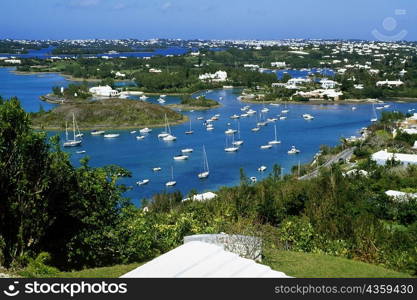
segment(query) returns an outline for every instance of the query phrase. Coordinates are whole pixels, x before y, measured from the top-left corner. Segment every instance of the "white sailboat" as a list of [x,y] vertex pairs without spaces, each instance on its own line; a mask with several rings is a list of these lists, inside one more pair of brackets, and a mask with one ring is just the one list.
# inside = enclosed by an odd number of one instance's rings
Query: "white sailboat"
[[84,134],[80,132],[78,125],[78,124],[75,119],[75,124],[77,131],[76,137],[83,137],[84,135]]
[[65,147],[73,147],[80,146],[81,144],[81,140],[77,140],[77,138],[75,128],[75,116],[73,112],[73,139],[71,140],[69,140],[68,135],[68,127],[66,122],[66,140],[63,145]]
[[184,133],[188,135],[195,133],[194,132],[191,127],[191,117],[190,119],[189,126],[189,130]]
[[171,165],[171,181],[170,181],[165,184],[167,187],[171,187],[176,185],[176,181],[174,181],[173,168]]
[[379,119],[377,119],[377,115],[375,110],[375,106],[376,105],[372,104],[373,112],[373,118],[369,121],[374,122],[375,122]]
[[275,133],[274,138],[275,136],[274,140],[268,142],[269,145],[274,145],[279,144],[282,142],[279,140],[277,140],[277,132],[276,125],[274,125],[274,135]]
[[235,146],[239,146],[243,144],[244,142],[241,138],[240,131],[241,133],[240,128],[240,121],[238,121],[238,140],[233,142],[234,147]]
[[202,172],[198,174],[198,178],[203,179],[208,177],[210,173],[209,172],[209,168],[207,156],[205,148],[205,146],[203,146],[203,170]]
[[101,130],[95,130],[91,132],[91,135],[98,136],[96,135],[101,135],[105,133],[105,131]]
[[226,151],[224,152],[235,152],[239,150],[239,147],[234,146],[233,148],[233,146],[231,147],[228,146],[228,140],[226,136],[226,146],[224,150]]

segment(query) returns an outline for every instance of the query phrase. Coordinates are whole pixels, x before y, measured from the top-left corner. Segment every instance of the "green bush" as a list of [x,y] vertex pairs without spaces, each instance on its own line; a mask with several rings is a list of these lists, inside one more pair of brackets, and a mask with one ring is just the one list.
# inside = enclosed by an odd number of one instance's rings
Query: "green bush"
[[26,268],[19,272],[19,275],[29,278],[37,278],[54,277],[58,274],[59,270],[55,268],[48,265],[49,261],[50,263],[51,258],[50,254],[45,252],[41,252],[35,259],[30,259],[28,264]]

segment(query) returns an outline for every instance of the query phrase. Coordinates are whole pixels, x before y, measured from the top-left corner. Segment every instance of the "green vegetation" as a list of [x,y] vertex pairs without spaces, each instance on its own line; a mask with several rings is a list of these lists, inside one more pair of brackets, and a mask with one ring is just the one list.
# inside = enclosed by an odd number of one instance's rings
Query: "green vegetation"
[[32,113],[30,117],[34,127],[38,128],[53,129],[65,129],[65,122],[72,123],[72,114],[74,113],[80,129],[89,129],[93,128],[98,129],[136,128],[142,126],[159,126],[164,124],[166,115],[171,124],[185,121],[184,117],[180,114],[168,108],[162,106],[141,101],[122,99],[106,99],[95,101],[84,101],[73,103],[62,104],[52,110],[47,112],[43,111],[36,113]]
[[[255,235],[263,239],[264,263],[295,276],[338,276],[342,271],[344,276],[402,276],[417,275],[417,202],[414,198],[400,203],[384,194],[387,189],[417,190],[417,166],[404,167],[394,163],[379,167],[368,158],[374,148],[389,146],[393,149],[408,146],[403,140],[396,141],[384,132],[389,132],[393,120],[400,116],[386,115],[381,123],[374,124],[368,138],[357,146],[361,153],[356,153],[357,167],[367,171],[370,176],[343,176],[344,166],[333,165],[330,170],[324,170],[314,179],[301,181],[292,175],[281,176],[279,166],[275,166],[268,178],[255,184],[251,183],[242,170],[240,185],[233,187],[223,187],[216,192],[219,197],[207,202],[182,202],[183,196],[180,192],[158,194],[150,199],[143,199],[143,206],[148,206],[148,212],[136,207],[121,195],[127,188],[116,183],[120,176],[130,176],[129,172],[116,166],[92,168],[88,165],[88,159],[83,159],[79,168],[71,166],[68,155],[60,149],[57,136],[47,140],[45,133],[31,130],[29,117],[20,107],[18,100],[0,101],[0,160],[0,262],[3,267],[19,269],[24,276],[64,276],[57,269],[64,271],[78,270],[147,261],[182,244],[184,235],[223,232],[233,234]],[[135,266],[101,269],[111,277]],[[403,272],[398,273],[352,261],[352,259]],[[96,276],[95,271],[85,271],[85,276]],[[299,253],[310,253],[301,259]]]
[[183,96],[181,99],[181,104],[184,105],[192,107],[200,107],[209,108],[214,107],[219,105],[219,103],[218,102],[214,100],[208,99],[206,97],[202,96],[195,98],[192,97],[187,95],[188,96]]
[[57,273],[55,277],[62,278],[117,278],[142,265],[144,263],[132,263],[125,265],[117,265],[109,267],[96,268],[77,271],[65,272],[61,272]]
[[293,276],[299,278],[405,278],[410,277],[409,274],[397,272],[378,266],[343,258],[326,255],[287,251],[273,250],[267,255],[263,261],[263,264],[269,265],[272,269],[281,271],[290,276]]

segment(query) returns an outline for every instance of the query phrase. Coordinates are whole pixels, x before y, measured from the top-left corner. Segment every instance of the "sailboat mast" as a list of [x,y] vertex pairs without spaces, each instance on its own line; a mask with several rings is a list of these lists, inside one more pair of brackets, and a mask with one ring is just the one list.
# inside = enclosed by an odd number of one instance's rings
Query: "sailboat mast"
[[68,124],[67,123],[69,122],[66,121],[66,141],[68,141]]
[[73,140],[75,141],[76,140],[75,125],[75,115],[73,112]]
[[277,140],[277,136],[276,125],[274,125],[275,138],[275,142]]

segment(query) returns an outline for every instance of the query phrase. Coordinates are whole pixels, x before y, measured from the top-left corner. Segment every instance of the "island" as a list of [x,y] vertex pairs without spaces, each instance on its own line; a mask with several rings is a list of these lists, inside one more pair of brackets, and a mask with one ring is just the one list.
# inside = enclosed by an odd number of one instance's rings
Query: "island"
[[66,127],[66,122],[71,123],[73,114],[74,114],[80,130],[90,130],[99,129],[103,130],[120,129],[131,129],[141,127],[160,127],[165,125],[165,116],[170,124],[179,124],[187,121],[188,118],[169,108],[159,105],[135,100],[112,98],[95,101],[91,100],[65,103],[59,105],[50,111],[42,111],[30,114],[33,128],[37,129],[52,130],[64,130]]

